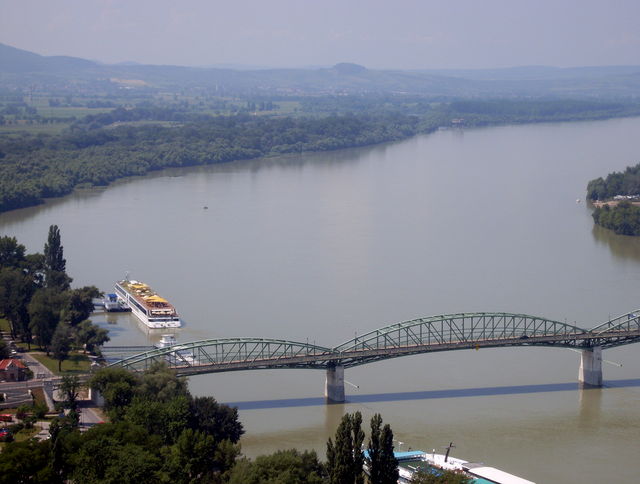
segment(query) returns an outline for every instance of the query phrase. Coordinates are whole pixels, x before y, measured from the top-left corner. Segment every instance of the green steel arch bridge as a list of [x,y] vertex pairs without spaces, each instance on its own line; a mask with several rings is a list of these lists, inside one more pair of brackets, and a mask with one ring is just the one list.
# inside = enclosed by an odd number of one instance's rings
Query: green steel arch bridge
[[[181,376],[244,370],[287,368],[324,369],[327,373],[325,395],[329,401],[344,402],[344,369],[386,359],[431,352],[516,346],[540,346],[578,349],[582,354],[578,379],[581,384],[588,386],[602,386],[602,349],[640,342],[640,309],[614,318],[590,329],[585,329],[565,323],[523,314],[499,313],[460,313],[427,317],[394,324],[363,334],[334,347],[326,347],[304,342],[259,338],[230,338],[205,340],[179,344],[164,348],[149,348],[132,356],[125,357],[109,365],[123,367],[136,371],[146,370],[154,361],[164,361]],[[140,351],[140,347],[119,348],[124,351]],[[104,347],[105,351],[113,351],[117,348]]]

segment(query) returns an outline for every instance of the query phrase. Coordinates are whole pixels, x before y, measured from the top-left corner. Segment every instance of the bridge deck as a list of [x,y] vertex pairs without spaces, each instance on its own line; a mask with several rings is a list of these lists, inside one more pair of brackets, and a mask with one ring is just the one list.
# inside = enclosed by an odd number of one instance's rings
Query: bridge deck
[[256,338],[236,338],[209,340],[180,344],[167,348],[146,350],[112,364],[142,371],[155,361],[165,361],[181,375],[273,368],[298,368],[325,369],[337,366],[352,367],[384,359],[431,352],[510,346],[543,346],[581,348],[586,349],[596,347],[608,348],[640,341],[639,311],[634,311],[608,321],[590,330],[534,316],[505,313],[463,313],[423,318],[387,326],[358,337],[332,348],[291,341]]

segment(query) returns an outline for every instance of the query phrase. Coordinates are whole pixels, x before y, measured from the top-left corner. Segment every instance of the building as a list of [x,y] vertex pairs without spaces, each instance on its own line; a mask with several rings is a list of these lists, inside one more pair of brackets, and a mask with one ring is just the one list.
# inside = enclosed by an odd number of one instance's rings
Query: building
[[27,367],[20,360],[14,359],[4,359],[0,361],[0,381],[23,381],[27,379]]

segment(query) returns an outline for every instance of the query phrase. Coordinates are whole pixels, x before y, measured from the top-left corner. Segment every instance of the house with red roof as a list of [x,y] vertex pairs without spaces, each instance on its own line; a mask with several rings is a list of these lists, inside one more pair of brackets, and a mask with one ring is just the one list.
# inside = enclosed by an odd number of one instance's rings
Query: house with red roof
[[21,360],[15,359],[2,359],[0,362],[0,381],[22,381],[27,379],[27,368]]

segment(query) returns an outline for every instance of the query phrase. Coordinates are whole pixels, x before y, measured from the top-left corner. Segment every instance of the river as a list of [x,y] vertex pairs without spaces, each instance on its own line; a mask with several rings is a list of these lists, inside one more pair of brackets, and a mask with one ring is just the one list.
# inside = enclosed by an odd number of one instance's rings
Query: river
[[[42,251],[50,223],[60,226],[69,274],[77,285],[94,284],[106,291],[129,270],[132,277],[146,281],[176,305],[186,324],[177,334],[179,342],[218,337],[263,337],[307,341],[329,347],[378,327],[418,317],[458,312],[501,311],[538,315],[587,328],[640,306],[640,239],[618,236],[594,226],[584,199],[587,181],[640,161],[640,118],[592,122],[515,126],[440,132],[382,146],[159,172],[146,177],[121,180],[104,189],[83,190],[41,206],[0,215],[0,233],[15,236],[31,252]],[[190,378],[191,391],[237,405],[246,431],[241,442],[248,457],[290,447],[315,449],[323,456],[326,442],[344,412],[362,410],[365,422],[378,411],[393,428],[400,450],[438,448],[453,440],[457,457],[483,462],[540,483],[632,482],[637,479],[636,461],[640,447],[640,344],[604,351],[604,389],[578,390],[579,354],[566,349],[534,348],[486,349],[404,357],[346,370],[347,404],[323,405],[324,371],[284,370],[227,373]],[[160,336],[146,332],[130,314],[96,318],[111,329],[112,344],[147,344]]]

